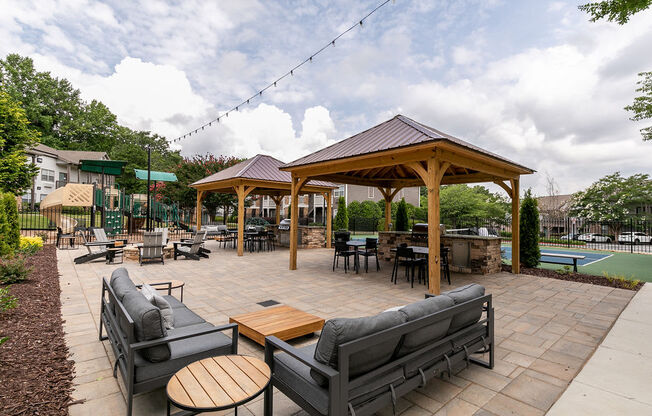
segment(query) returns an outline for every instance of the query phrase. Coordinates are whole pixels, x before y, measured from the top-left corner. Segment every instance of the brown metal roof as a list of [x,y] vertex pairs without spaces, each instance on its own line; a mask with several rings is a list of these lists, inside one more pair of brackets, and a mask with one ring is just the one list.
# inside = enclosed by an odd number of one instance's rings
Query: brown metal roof
[[422,124],[402,115],[397,115],[391,119],[378,125],[325,148],[284,165],[283,168],[293,167],[332,160],[342,159],[355,156],[385,151],[429,142],[446,141],[497,159],[527,170],[532,170],[510,160],[428,126]]
[[[291,173],[279,170],[279,167],[283,166],[284,162],[267,155],[259,154],[255,156],[191,184],[191,186],[221,181],[242,178],[267,181],[291,183]],[[314,186],[320,186],[332,188],[336,188],[338,186],[329,182],[314,180],[307,183],[307,185]]]

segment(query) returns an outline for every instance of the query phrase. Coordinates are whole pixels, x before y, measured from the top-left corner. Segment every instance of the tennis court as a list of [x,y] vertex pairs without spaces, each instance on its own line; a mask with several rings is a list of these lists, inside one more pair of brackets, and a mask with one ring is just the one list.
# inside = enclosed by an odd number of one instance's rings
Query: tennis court
[[[550,247],[542,246],[541,252],[560,254],[582,255],[586,258],[578,261],[578,272],[592,275],[601,276],[607,273],[612,276],[623,276],[628,279],[632,280],[636,279],[649,282],[652,282],[652,255],[640,254],[634,254],[619,252],[608,252],[592,250],[578,249],[568,249],[556,247]],[[511,245],[504,245],[501,247],[504,254],[504,262],[511,264]],[[563,265],[542,263],[537,267],[557,270],[563,268]],[[562,262],[567,260],[556,258],[547,258],[542,255],[542,260],[550,260]],[[572,261],[569,261],[569,265],[572,266]]]

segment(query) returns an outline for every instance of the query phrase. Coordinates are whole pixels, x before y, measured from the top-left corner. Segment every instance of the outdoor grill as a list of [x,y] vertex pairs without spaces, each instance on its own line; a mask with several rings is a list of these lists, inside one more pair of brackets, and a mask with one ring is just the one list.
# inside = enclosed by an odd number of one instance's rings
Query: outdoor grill
[[282,219],[278,227],[279,230],[287,231],[290,229],[290,225],[291,221],[290,219]]
[[412,230],[411,240],[413,244],[427,243],[428,239],[428,223],[417,223],[413,225]]

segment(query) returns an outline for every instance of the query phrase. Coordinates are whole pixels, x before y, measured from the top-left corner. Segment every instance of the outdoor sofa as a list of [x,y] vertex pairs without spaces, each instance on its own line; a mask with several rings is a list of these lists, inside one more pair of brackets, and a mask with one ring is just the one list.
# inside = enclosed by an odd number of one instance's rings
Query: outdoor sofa
[[[374,316],[359,318],[340,318],[326,321],[317,344],[296,348],[272,336],[266,338],[265,359],[272,372],[272,382],[267,389],[277,388],[311,415],[370,415],[389,405],[396,406],[398,398],[426,384],[430,379],[444,375],[449,377],[472,363],[492,369],[494,364],[494,315],[491,295],[484,295],[484,287],[472,284],[435,296],[427,295],[425,300],[389,310]],[[265,416],[271,416],[273,411],[272,394],[265,396]],[[488,354],[488,362],[472,355],[477,353]]]
[[[114,378],[119,367],[127,393],[127,416],[131,415],[134,395],[164,387],[175,372],[194,361],[217,355],[237,354],[238,326],[234,324],[215,326],[198,316],[170,294],[162,296],[172,309],[173,329],[167,329],[161,309],[148,301],[129,277],[126,268],[118,268],[112,274],[110,280],[103,278],[99,340],[109,340],[116,360],[114,367]],[[231,330],[231,337],[221,333]]]

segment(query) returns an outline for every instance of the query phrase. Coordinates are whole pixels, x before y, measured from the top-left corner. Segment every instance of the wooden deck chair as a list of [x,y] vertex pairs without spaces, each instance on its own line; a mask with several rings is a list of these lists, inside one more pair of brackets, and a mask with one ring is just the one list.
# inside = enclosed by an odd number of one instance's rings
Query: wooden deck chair
[[106,258],[108,252],[107,247],[110,243],[99,241],[91,242],[87,241],[86,234],[87,233],[81,232],[79,233],[84,241],[83,246],[87,248],[88,253],[78,257],[74,259],[75,264],[79,264],[84,263],[102,257]]
[[208,258],[207,254],[200,254],[200,248],[203,243],[203,239],[205,235],[205,231],[203,232],[197,232],[193,238],[192,242],[182,243],[184,242],[174,242],[174,258],[176,261],[179,254],[187,258],[196,260],[200,260],[200,256]]
[[160,261],[164,264],[164,253],[163,232],[145,232],[143,236],[143,244],[137,248],[139,248],[139,262],[142,267],[143,262]]
[[169,229],[166,227],[162,227],[160,228],[154,228],[154,232],[158,232],[162,233],[162,242],[164,246],[167,245],[168,241],[169,241],[168,236]]

